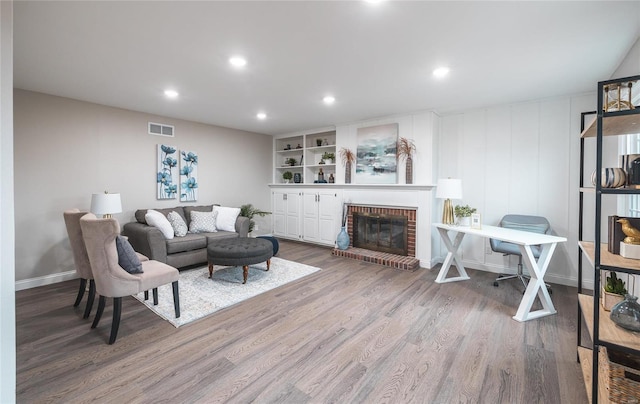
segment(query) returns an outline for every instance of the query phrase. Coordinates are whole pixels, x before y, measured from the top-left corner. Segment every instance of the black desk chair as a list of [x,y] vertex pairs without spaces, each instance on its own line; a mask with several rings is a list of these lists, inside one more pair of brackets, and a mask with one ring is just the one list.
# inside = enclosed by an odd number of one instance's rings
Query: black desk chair
[[[551,226],[546,218],[538,216],[534,216],[514,214],[508,214],[503,217],[498,226],[518,230],[533,232],[543,234],[551,234]],[[492,251],[500,253],[504,255],[518,255],[519,261],[516,274],[500,274],[493,283],[495,287],[499,286],[499,281],[518,278],[526,289],[530,276],[523,274],[522,256],[518,245],[500,240],[490,239],[490,244]],[[541,246],[531,246],[532,253],[537,260],[542,250]],[[549,292],[552,293],[551,287],[547,284],[545,284]]]

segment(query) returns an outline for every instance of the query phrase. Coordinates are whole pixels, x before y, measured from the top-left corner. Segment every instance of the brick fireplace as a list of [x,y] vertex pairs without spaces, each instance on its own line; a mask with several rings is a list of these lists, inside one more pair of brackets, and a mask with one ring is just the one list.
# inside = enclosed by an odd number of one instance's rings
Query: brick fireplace
[[[415,270],[420,266],[419,261],[416,257],[416,209],[407,207],[377,206],[354,204],[348,204],[347,229],[350,239],[350,247],[346,250],[334,249],[334,255],[366,261],[388,266],[399,269]],[[365,242],[355,243],[359,247],[354,247],[355,236]],[[360,224],[354,230],[355,216]],[[401,224],[406,227],[399,230]],[[366,227],[367,231],[363,231]]]

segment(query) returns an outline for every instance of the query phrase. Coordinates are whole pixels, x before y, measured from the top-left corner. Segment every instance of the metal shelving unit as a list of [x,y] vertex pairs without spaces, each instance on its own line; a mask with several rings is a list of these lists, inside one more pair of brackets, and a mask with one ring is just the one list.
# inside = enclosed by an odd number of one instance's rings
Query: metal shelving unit
[[[603,383],[605,378],[598,363],[600,347],[605,347],[633,354],[640,355],[640,333],[631,332],[618,327],[611,320],[600,304],[601,271],[612,271],[636,275],[640,274],[640,260],[629,259],[608,252],[606,243],[601,241],[602,195],[619,195],[640,194],[640,189],[632,189],[626,188],[618,189],[602,188],[598,174],[595,188],[584,187],[584,138],[596,137],[596,173],[601,173],[603,166],[603,137],[624,135],[640,133],[640,108],[620,111],[606,112],[604,106],[605,87],[621,83],[634,82],[635,90],[640,82],[640,75],[618,79],[598,82],[598,103],[596,120],[581,132],[579,219],[578,237],[580,238],[578,264],[579,268],[578,303],[578,358],[582,368],[588,397],[592,403],[609,402],[608,395]],[[583,234],[584,198],[588,194],[595,194],[595,230],[593,242],[582,241]],[[594,267],[594,288],[593,295],[584,294],[582,289],[583,267],[583,255]],[[582,346],[582,318],[592,342],[592,347]]]

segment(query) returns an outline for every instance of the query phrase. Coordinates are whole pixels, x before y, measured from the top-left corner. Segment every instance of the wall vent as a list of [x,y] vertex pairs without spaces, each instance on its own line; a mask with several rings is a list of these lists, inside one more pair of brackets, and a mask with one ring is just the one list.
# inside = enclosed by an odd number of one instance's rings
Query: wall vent
[[174,137],[174,131],[175,127],[170,125],[159,124],[159,123],[148,122],[148,133],[154,135],[165,136],[170,137]]

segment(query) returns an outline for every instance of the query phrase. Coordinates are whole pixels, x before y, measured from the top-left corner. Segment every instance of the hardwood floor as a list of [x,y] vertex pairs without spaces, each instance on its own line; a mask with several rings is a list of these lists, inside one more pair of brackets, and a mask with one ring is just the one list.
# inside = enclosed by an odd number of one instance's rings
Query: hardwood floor
[[559,314],[522,324],[513,320],[522,293],[515,282],[505,282],[495,289],[492,285],[495,274],[470,270],[471,281],[438,285],[434,282],[438,269],[409,272],[332,256],[329,249],[282,240],[279,257],[321,267],[321,271],[177,329],[132,298],[125,298],[117,343],[107,346],[112,311],[109,301],[99,328],[90,330],[91,319],[82,320],[84,300],[79,308],[72,307],[77,291],[77,280],[17,292],[17,402],[22,403],[62,402],[67,403],[95,402],[134,403],[164,402],[357,403],[439,403],[470,402],[493,403],[585,403],[587,399],[576,354],[577,289],[554,284],[552,299]]

